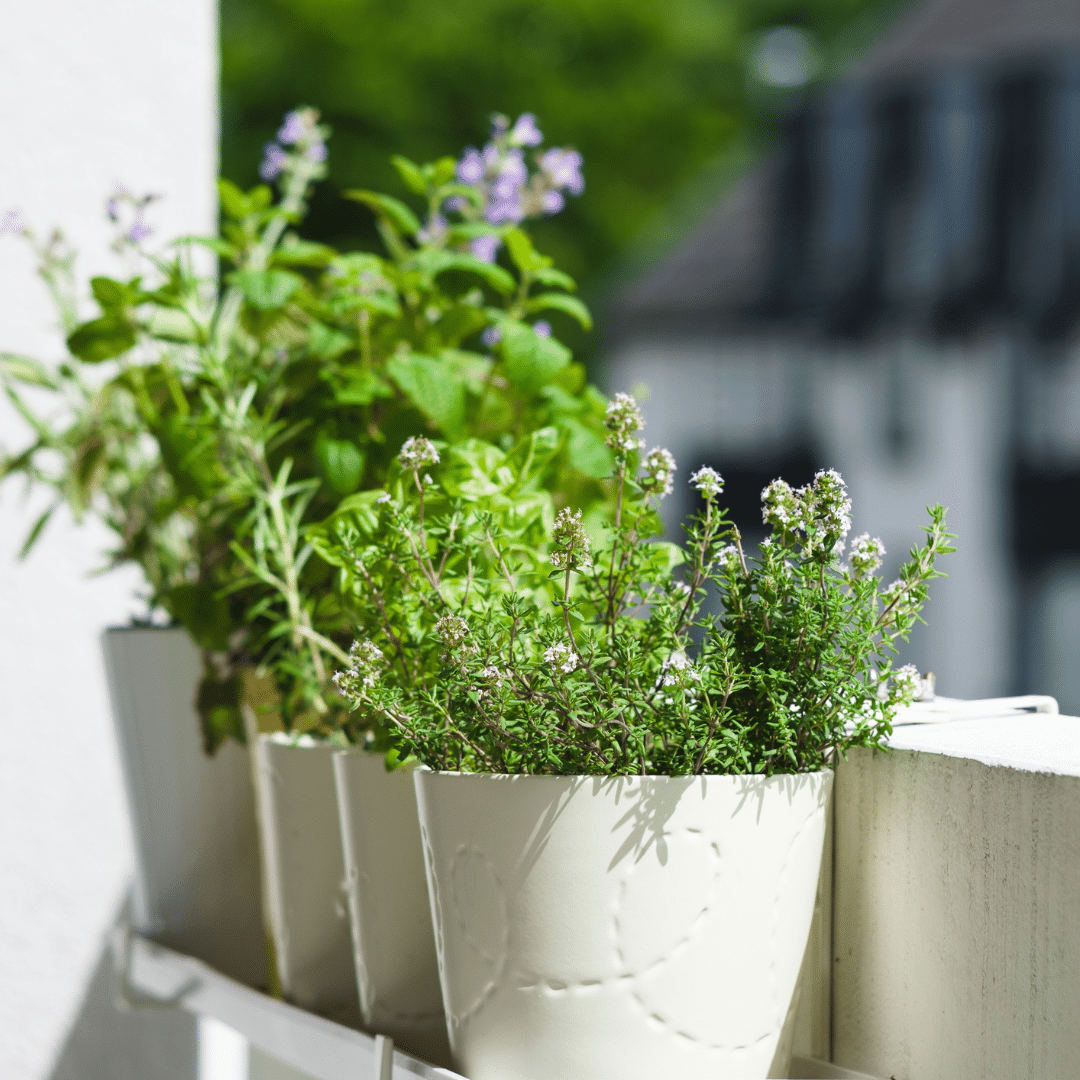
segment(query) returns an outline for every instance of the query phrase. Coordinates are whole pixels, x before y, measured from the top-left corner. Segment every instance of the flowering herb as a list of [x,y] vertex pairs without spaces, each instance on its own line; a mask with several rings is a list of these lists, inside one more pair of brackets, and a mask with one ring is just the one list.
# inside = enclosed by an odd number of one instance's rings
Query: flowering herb
[[[370,190],[349,193],[376,218],[386,253],[341,252],[296,236],[315,184],[326,175],[328,131],[313,108],[289,112],[262,160],[263,184],[246,193],[224,179],[220,184],[221,234],[152,250],[154,199],[119,190],[106,206],[128,273],[89,282],[99,315],[80,318],[72,254],[56,234],[40,242],[16,212],[0,217],[0,234],[20,234],[33,245],[60,314],[70,356],[56,370],[26,357],[0,356],[0,379],[32,429],[29,444],[0,455],[0,478],[16,471],[54,491],[54,502],[27,539],[30,547],[57,505],[104,518],[116,536],[111,563],[136,562],[146,574],[146,603],[186,627],[204,652],[206,677],[199,697],[206,745],[211,750],[230,734],[241,739],[239,670],[260,665],[275,675],[284,725],[332,726],[343,699],[329,676],[348,660],[349,630],[327,566],[316,559],[304,531],[357,492],[384,486],[402,447],[420,463],[422,484],[440,463],[428,440],[478,437],[511,445],[539,427],[555,432],[538,490],[558,488],[587,509],[602,499],[612,457],[604,444],[604,400],[540,314],[591,322],[571,280],[535,249],[522,224],[552,192],[580,191],[580,160],[557,156],[519,174],[508,164],[541,143],[534,117],[499,122],[486,156],[502,162],[465,184],[452,157],[426,166],[394,159],[419,208]],[[39,415],[26,386],[44,391],[61,421]],[[489,211],[495,198],[519,207],[497,222]],[[476,257],[471,247],[483,240],[504,265]],[[222,280],[209,276],[208,247],[222,266]]]
[[798,772],[826,767],[850,745],[881,746],[896,706],[912,699],[922,684],[909,666],[890,677],[892,656],[919,616],[939,556],[951,551],[942,507],[931,507],[926,544],[913,550],[896,583],[883,589],[874,574],[884,549],[866,535],[853,540],[850,566],[841,560],[852,508],[841,476],[829,469],[798,491],[777,480],[762,492],[763,516],[772,531],[756,554],[744,551],[739,531],[718,506],[724,483],[715,469],[700,469],[689,480],[705,500],[681,548],[662,542],[658,507],[676,467],[668,452],[654,449],[639,462],[641,414],[632,398],[619,394],[606,412],[610,443],[615,451],[616,503],[601,540],[590,534],[582,513],[565,507],[547,527],[547,545],[523,542],[520,521],[542,519],[526,500],[519,509],[513,493],[529,489],[511,460],[486,459],[487,449],[448,447],[446,453],[487,461],[501,492],[451,469],[428,488],[406,460],[392,500],[362,528],[333,526],[324,534],[324,554],[340,567],[365,646],[376,648],[387,662],[374,685],[350,675],[355,712],[346,730],[438,769],[565,774],[668,774]]

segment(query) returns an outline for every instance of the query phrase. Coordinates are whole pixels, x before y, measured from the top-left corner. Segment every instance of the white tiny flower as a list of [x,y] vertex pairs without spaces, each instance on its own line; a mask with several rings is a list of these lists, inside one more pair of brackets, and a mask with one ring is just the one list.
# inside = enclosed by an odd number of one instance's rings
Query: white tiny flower
[[667,449],[657,447],[650,450],[643,463],[643,467],[645,474],[641,482],[643,488],[647,493],[657,495],[661,498],[671,493],[673,488],[676,465],[674,457]]
[[590,565],[589,547],[590,541],[582,522],[582,513],[580,509],[573,513],[569,508],[564,508],[556,518],[552,530],[552,539],[553,549],[549,556],[550,563],[557,569],[572,569],[577,567]]
[[690,476],[690,483],[707,499],[713,498],[723,491],[723,479],[717,471],[706,466],[699,469]]
[[894,695],[900,701],[905,704],[909,704],[920,695],[922,688],[922,679],[916,666],[912,664],[903,665],[898,671],[893,673],[892,680]]
[[426,465],[438,464],[440,460],[439,452],[431,441],[422,436],[413,436],[403,444],[399,453],[399,460],[404,468],[418,469]]
[[391,495],[385,491],[380,494],[376,500],[376,504],[383,504],[391,501]]
[[849,558],[852,569],[856,574],[870,573],[879,568],[886,551],[880,539],[870,537],[868,533],[864,533],[852,540],[849,553]]
[[545,661],[553,667],[555,671],[570,674],[578,667],[578,657],[575,651],[568,646],[560,642],[552,645],[543,654]]
[[612,449],[622,453],[628,453],[643,447],[643,443],[635,436],[644,426],[644,421],[636,400],[630,395],[623,393],[617,393],[607,407],[605,417],[605,425],[610,432],[605,443]]

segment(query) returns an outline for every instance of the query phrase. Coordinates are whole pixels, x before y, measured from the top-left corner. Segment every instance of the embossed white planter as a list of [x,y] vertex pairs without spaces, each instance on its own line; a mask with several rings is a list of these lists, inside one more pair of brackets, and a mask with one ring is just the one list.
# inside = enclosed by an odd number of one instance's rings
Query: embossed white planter
[[256,782],[264,879],[264,898],[283,997],[309,1010],[333,1014],[344,1019],[355,1017],[357,992],[344,887],[344,868],[332,762],[336,747],[303,737],[296,745],[288,735],[262,734],[255,746]]
[[449,1062],[449,1051],[427,889],[415,794],[410,770],[386,771],[383,755],[359,750],[337,752],[334,763],[345,859],[346,880],[362,1021],[368,1030],[392,1036],[396,1044],[436,1064]]
[[786,776],[633,777],[623,778],[471,775],[418,771],[415,780],[454,1066],[473,1080],[700,1080],[787,1075],[781,1038],[808,937],[822,853],[831,772]]

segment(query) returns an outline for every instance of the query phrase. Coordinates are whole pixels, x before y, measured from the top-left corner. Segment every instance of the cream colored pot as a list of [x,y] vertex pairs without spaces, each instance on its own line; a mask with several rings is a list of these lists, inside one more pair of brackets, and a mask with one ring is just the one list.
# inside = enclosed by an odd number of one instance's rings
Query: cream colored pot
[[471,775],[420,771],[414,774],[454,1067],[474,1080],[704,1080],[787,1075],[781,1038],[807,942],[821,860],[831,772],[786,776],[635,777],[621,778]]
[[282,994],[288,1000],[304,1008],[346,1019],[355,1019],[357,994],[344,885],[344,868],[332,762],[336,747],[303,736],[298,740],[284,734],[262,734],[255,743],[256,783],[264,880],[264,899]]
[[258,841],[248,748],[228,739],[211,758],[204,753],[201,725],[194,705],[203,668],[200,653],[185,630],[169,628],[124,628],[107,630],[102,639],[136,847],[136,869],[131,911],[134,928],[175,949],[197,957],[223,973],[255,987],[266,984],[266,954],[260,898]]
[[361,1015],[366,1029],[391,1036],[398,1045],[436,1064],[448,1063],[449,1054],[414,789],[410,770],[386,771],[383,755],[359,750],[336,753],[334,763],[344,848],[346,878]]

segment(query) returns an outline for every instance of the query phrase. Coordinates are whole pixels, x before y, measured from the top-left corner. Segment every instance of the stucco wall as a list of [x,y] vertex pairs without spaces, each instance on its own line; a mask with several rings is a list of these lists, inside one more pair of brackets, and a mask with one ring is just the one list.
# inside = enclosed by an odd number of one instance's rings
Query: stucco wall
[[[193,1033],[185,1018],[116,1017],[111,1011],[102,939],[124,898],[133,860],[101,660],[99,630],[132,614],[139,576],[129,571],[88,579],[108,538],[99,528],[75,528],[67,519],[54,522],[26,563],[16,564],[14,556],[42,503],[24,499],[19,482],[7,482],[0,489],[0,721],[4,749],[0,763],[0,1074],[6,1080],[98,1076],[121,1080],[166,1076],[167,1060],[190,1052]],[[80,253],[79,275],[117,271],[102,206],[117,184],[164,195],[150,216],[159,238],[206,230],[213,225],[217,142],[217,12],[212,0],[150,5],[132,0],[40,0],[6,7],[0,45],[0,101],[4,102],[4,163],[0,181],[0,212],[17,207],[40,233],[58,224]],[[0,238],[0,349],[54,359],[63,354],[56,322],[26,246],[11,236]],[[9,449],[22,443],[26,432],[6,402],[0,403],[0,442]],[[158,1031],[157,1044],[137,1038],[148,1023]]]

